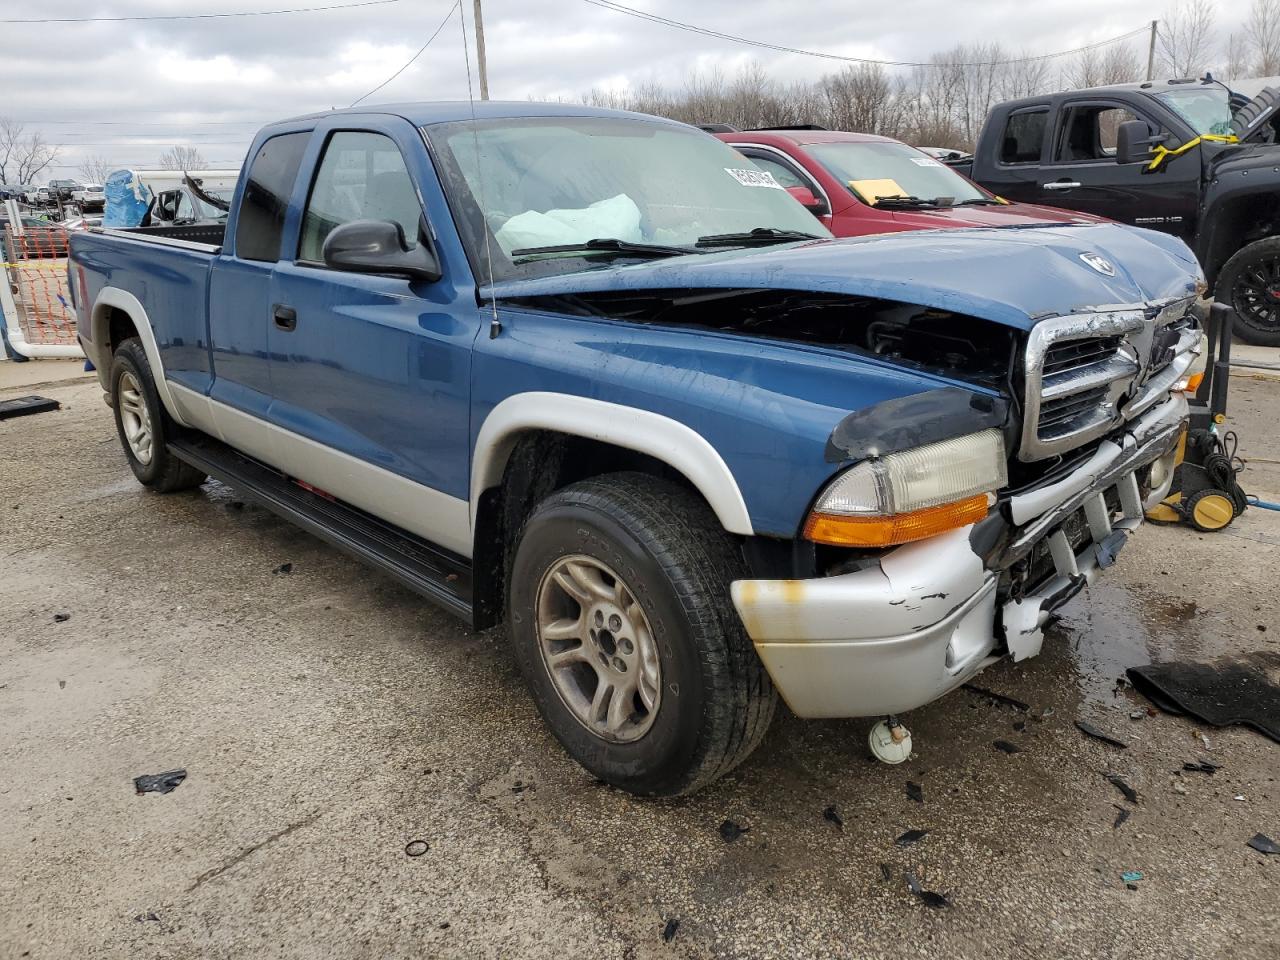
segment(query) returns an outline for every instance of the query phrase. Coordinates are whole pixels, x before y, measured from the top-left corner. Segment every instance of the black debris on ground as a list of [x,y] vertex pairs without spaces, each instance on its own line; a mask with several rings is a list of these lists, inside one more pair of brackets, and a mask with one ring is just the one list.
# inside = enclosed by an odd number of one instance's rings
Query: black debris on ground
[[134,778],[136,793],[140,795],[149,792],[165,794],[172,792],[185,780],[188,772],[184,769],[177,769],[154,775],[144,775]]
[[1090,737],[1121,749],[1127,749],[1128,744],[1122,741],[1091,724],[1085,721],[1078,720],[1074,723],[1078,729],[1085,734]]
[[293,569],[293,562],[287,562],[273,569],[273,574],[280,575],[287,575],[292,573]]
[[750,828],[742,826],[733,820],[727,819],[719,825],[719,834],[722,840],[727,843],[737,841],[744,833],[749,832]]
[[833,824],[842,831],[844,823],[837,809],[833,804],[824,809],[823,814],[823,818],[827,821]]
[[1007,754],[1013,754],[1021,752],[1021,748],[1010,742],[1003,740],[997,740],[993,742],[994,748]]
[[0,420],[30,415],[57,410],[60,406],[58,401],[34,395],[29,395],[0,402]]
[[905,832],[896,838],[894,842],[896,846],[903,847],[909,846],[918,842],[928,835],[929,831],[925,830],[912,829]]
[[1257,833],[1247,841],[1247,845],[1260,853],[1272,855],[1280,854],[1280,844],[1263,834]]
[[445,930],[449,929],[451,927],[451,923],[449,921],[445,921],[438,924],[438,929]]
[[61,678],[58,682],[60,689],[65,689],[66,685],[66,681]]
[[937,909],[948,908],[952,905],[947,895],[924,889],[921,883],[910,871],[906,871],[904,875],[909,891],[921,900],[925,905]]
[[404,849],[405,854],[410,857],[420,857],[430,850],[429,845],[426,841],[418,839],[419,840],[413,840],[407,843]]
[[1185,762],[1182,767],[1182,770],[1188,772],[1199,772],[1211,775],[1215,773],[1222,766],[1206,761],[1198,761],[1194,762]]
[[880,862],[879,867],[883,881],[888,881],[892,879],[893,875],[893,866],[888,863]]
[[56,623],[62,623],[66,622],[71,618],[71,614],[66,612],[54,613],[53,620]]
[[1023,732],[1026,728],[1026,721],[1017,721],[1012,724],[1012,729],[1018,732]]
[[161,919],[153,910],[145,913],[139,913],[132,918],[136,922],[158,921]]
[[964,683],[961,688],[988,698],[995,703],[1006,705],[1023,712],[1030,712],[1030,706],[1026,703],[1017,699],[971,683]]
[[514,784],[510,787],[510,791],[514,794],[520,794],[528,790],[535,789],[535,785],[532,783],[525,783],[521,780],[516,780]]
[[1102,775],[1118,790],[1119,790],[1127,801],[1133,804],[1138,804],[1138,796],[1135,790],[1121,777],[1117,774],[1113,773],[1106,773]]
[[1115,806],[1118,812],[1113,823],[1113,829],[1117,829],[1129,819],[1131,815],[1131,810],[1125,807]]
[[664,942],[670,942],[676,936],[680,922],[678,918],[672,918],[667,920],[662,932],[662,938]]
[[908,781],[905,787],[905,791],[908,798],[919,803],[924,803],[923,791],[922,786],[914,782]]

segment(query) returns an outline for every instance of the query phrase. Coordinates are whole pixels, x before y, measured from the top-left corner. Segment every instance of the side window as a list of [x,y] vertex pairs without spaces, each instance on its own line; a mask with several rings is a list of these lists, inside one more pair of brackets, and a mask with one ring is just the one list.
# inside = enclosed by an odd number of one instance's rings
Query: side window
[[279,259],[281,237],[289,199],[296,179],[302,156],[310,137],[310,130],[271,137],[264,143],[250,164],[237,221],[235,252],[238,257],[250,260],[274,262]]
[[1046,134],[1049,111],[1045,108],[1014,113],[1008,119],[1003,136],[1000,152],[1000,162],[1004,164],[1035,163],[1040,161],[1044,141]]
[[1115,155],[1118,125],[1137,118],[1132,112],[1122,107],[1102,104],[1088,104],[1067,108],[1055,155],[1058,162],[1075,162],[1113,159]]
[[337,132],[329,139],[315,177],[302,224],[298,255],[300,261],[321,262],[324,240],[334,228],[344,223],[357,219],[389,220],[401,224],[408,247],[414,247],[419,239],[422,208],[399,149],[391,139],[381,134],[362,132]]
[[804,179],[788,165],[758,151],[744,151],[745,155],[759,168],[772,174],[775,180],[784,188],[797,186],[813,188],[811,184]]

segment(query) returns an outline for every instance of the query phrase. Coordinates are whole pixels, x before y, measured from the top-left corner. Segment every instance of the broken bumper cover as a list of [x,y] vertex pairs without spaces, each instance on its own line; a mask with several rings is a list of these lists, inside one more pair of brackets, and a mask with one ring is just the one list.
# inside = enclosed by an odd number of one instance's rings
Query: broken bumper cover
[[[849,573],[808,580],[742,580],[732,583],[732,599],[757,652],[784,700],[797,715],[808,718],[872,716],[904,712],[928,703],[957,687],[1006,652],[1018,660],[1038,654],[1047,617],[1115,559],[1129,532],[1141,524],[1144,507],[1164,497],[1172,480],[1172,454],[1187,417],[1187,400],[1179,393],[1101,444],[1090,460],[1058,482],[1008,499],[1003,507],[1011,523],[1008,542],[990,568],[971,546],[969,526],[893,550],[871,566]],[[998,601],[999,571],[1024,560],[1045,540],[1052,556],[1053,572],[1033,593]],[[1168,478],[1142,499],[1136,473],[1163,458]],[[1065,521],[1082,513],[1087,530],[1085,543],[1073,545],[1062,529]],[[1107,493],[1120,509],[1107,506]]]

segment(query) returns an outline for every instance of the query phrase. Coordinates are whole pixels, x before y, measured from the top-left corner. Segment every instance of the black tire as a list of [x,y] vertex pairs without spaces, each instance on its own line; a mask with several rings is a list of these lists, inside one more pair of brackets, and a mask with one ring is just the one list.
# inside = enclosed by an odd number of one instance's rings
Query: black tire
[[[747,574],[739,549],[703,501],[681,486],[643,474],[618,473],[579,482],[554,493],[535,508],[525,523],[510,571],[508,626],[516,658],[545,721],[569,754],[594,776],[636,795],[671,796],[694,791],[732,770],[759,745],[772,719],[778,698],[729,598],[729,583]],[[544,575],[561,559],[576,554],[594,558],[619,574],[641,605],[656,643],[661,670],[661,697],[647,732],[632,742],[613,742],[587,728],[568,707],[555,686],[540,650],[535,603]]]
[[[132,472],[141,483],[160,493],[174,492],[199,486],[208,476],[180,460],[168,450],[167,441],[180,429],[165,410],[160,400],[145,351],[139,338],[134,337],[123,340],[114,353],[110,377],[113,413],[121,445]],[[150,460],[144,464],[134,453],[127,438],[122,416],[121,380],[130,375],[138,385],[153,434]]]
[[1264,346],[1280,346],[1280,236],[1249,243],[1233,255],[1223,267],[1216,281],[1215,299],[1232,306],[1236,316],[1234,330],[1247,343]]

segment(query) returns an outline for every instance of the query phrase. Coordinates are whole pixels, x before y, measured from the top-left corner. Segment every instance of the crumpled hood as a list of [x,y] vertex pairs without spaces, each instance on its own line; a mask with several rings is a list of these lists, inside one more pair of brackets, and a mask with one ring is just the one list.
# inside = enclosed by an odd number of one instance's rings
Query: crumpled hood
[[[1164,300],[1193,294],[1200,271],[1192,252],[1182,241],[1162,233],[1119,224],[1106,223],[1084,226],[922,231],[694,255],[630,265],[591,269],[536,279],[504,281],[479,290],[484,300],[646,290],[738,288],[802,290],[895,300],[970,315],[1026,331],[1043,318],[1101,307]],[[1112,266],[1114,277],[1090,265],[1084,257]]]

